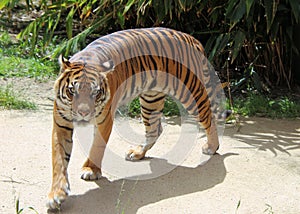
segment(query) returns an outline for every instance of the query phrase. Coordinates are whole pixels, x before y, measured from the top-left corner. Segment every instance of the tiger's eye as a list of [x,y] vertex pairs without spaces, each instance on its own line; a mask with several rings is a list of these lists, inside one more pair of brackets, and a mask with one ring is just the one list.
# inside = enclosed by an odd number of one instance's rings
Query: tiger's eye
[[75,94],[75,90],[73,85],[72,85],[68,87],[68,90],[71,95],[74,95]]
[[92,96],[96,96],[101,93],[101,89],[98,85],[97,87],[93,89],[92,94]]

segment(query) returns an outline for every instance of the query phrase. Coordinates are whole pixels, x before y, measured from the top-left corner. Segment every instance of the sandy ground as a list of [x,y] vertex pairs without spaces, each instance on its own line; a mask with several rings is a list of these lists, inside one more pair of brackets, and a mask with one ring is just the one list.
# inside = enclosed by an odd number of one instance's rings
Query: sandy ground
[[[197,136],[197,144],[186,144],[190,147],[188,156],[183,162],[173,163],[164,159],[164,150],[175,151],[172,141],[178,137],[179,125],[173,121],[165,125],[165,132],[158,142],[148,154],[149,158],[139,163],[126,162],[122,156],[128,148],[130,139],[125,139],[118,129],[121,126],[115,126],[108,146],[109,151],[113,151],[122,163],[113,161],[108,153],[105,157],[107,167],[104,178],[96,182],[86,182],[80,179],[80,168],[85,158],[86,151],[80,140],[75,139],[73,151],[69,168],[69,176],[71,187],[71,195],[63,205],[60,213],[85,213],[94,214],[103,213],[107,214],[120,213],[245,213],[300,213],[300,119],[290,120],[276,120],[257,118],[242,118],[238,128],[233,125],[226,125],[224,136],[218,153],[209,159],[201,154],[201,146],[204,142],[203,136]],[[48,104],[46,108],[42,107],[37,111],[0,111],[0,159],[1,163],[0,180],[0,214],[15,213],[16,198],[20,199],[20,208],[25,208],[22,213],[35,213],[27,207],[32,207],[39,213],[48,213],[45,205],[51,181],[51,136],[52,116]],[[137,180],[128,179],[134,171],[138,174],[149,173],[163,175],[154,178],[145,180],[141,179]],[[143,128],[138,121],[132,120],[129,125],[138,133],[142,133]],[[141,170],[141,165],[148,167],[145,172]],[[169,171],[161,173],[161,169]]]

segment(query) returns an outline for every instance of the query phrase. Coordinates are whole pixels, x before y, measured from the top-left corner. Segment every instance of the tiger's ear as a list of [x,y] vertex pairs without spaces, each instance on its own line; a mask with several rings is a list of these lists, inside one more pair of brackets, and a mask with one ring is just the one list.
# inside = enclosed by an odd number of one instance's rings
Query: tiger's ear
[[105,62],[100,65],[106,69],[106,72],[108,72],[112,70],[114,70],[115,66],[113,61],[111,60],[109,60]]
[[68,68],[72,67],[71,66],[71,63],[66,59],[62,56],[62,53],[59,57],[58,62],[59,60],[60,67],[60,71],[63,72]]

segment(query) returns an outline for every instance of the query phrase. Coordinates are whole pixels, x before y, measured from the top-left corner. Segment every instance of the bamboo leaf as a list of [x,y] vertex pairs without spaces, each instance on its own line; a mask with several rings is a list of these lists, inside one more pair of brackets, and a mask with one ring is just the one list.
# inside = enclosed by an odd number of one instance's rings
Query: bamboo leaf
[[293,13],[297,24],[300,18],[300,13],[299,15],[300,9],[300,5],[299,0],[289,0],[289,3],[291,7]]
[[219,49],[219,45],[221,41],[223,38],[224,34],[222,34],[218,36],[215,40],[216,41],[214,46],[213,47],[213,48],[210,52],[209,59],[208,57],[209,61],[213,61],[212,60],[216,54]]
[[247,17],[248,17],[250,10],[254,2],[254,0],[246,0],[246,11]]
[[230,30],[238,23],[245,14],[246,12],[246,4],[244,0],[240,0],[238,4],[235,5],[235,0],[233,3],[231,0],[229,7],[228,5],[229,10],[228,8],[226,15],[230,20],[231,25]]
[[118,10],[117,15],[118,21],[122,28],[124,27],[125,21],[124,12],[123,14],[119,11]]
[[158,24],[164,19],[165,15],[165,7],[162,7],[161,5],[161,1],[157,0],[153,0],[152,3],[153,3],[153,7],[156,13],[156,23],[154,24]]
[[[225,50],[229,43],[230,39],[230,34],[228,33],[224,34],[222,34],[217,37],[217,39],[214,38],[213,41],[217,41],[216,42],[213,48],[210,52],[209,58],[207,58],[211,61],[212,61],[214,57],[220,54],[221,54],[221,52]],[[208,41],[207,45],[205,48],[211,48],[208,46],[211,46],[210,41]],[[207,50],[209,49],[205,49]]]
[[56,31],[57,26],[59,23],[61,16],[61,11],[57,14],[59,15],[55,15],[56,17],[56,21],[49,36],[49,37],[48,44],[52,38],[54,34],[55,29]]
[[124,16],[129,10],[135,2],[135,0],[129,0],[125,6],[123,13]]
[[231,35],[230,37],[231,34],[230,33],[226,33],[226,35],[225,33],[219,45],[219,49],[218,51],[220,52],[224,50],[228,46],[230,39]]
[[168,0],[165,0],[164,3],[165,10],[165,14],[166,16],[169,12],[170,18],[171,20],[172,18],[172,1]]
[[0,10],[4,8],[10,1],[11,0],[1,0],[0,3]]
[[112,11],[94,22],[93,25],[92,25],[83,31],[67,41],[66,41],[57,48],[54,51],[51,57],[54,58],[55,58],[62,53],[66,53],[63,55],[69,55],[71,52],[71,50],[75,52],[78,51],[79,48],[78,43],[80,41],[85,40],[86,36],[91,34],[93,32],[98,28],[108,21],[112,17],[113,13],[113,11]]
[[236,6],[237,2],[236,0],[231,0],[228,2],[228,6],[226,8],[226,12],[225,16],[228,18],[230,18],[231,17],[235,6]]
[[264,0],[265,6],[266,15],[267,25],[267,32],[268,34],[271,27],[274,20],[274,19],[277,9],[278,3],[277,5],[276,1],[272,0]]
[[73,18],[75,11],[74,7],[72,7],[72,8],[68,14],[66,18],[66,30],[68,39],[71,39],[72,37],[72,33],[73,27],[72,29]]
[[244,41],[246,37],[246,36],[242,31],[238,31],[235,36],[234,39],[234,46],[232,54],[232,58],[231,62],[232,64],[238,55],[244,43]]

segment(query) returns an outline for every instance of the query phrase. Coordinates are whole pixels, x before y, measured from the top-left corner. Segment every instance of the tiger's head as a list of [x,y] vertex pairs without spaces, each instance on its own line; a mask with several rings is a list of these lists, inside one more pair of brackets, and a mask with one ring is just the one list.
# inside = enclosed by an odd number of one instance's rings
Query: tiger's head
[[86,124],[91,122],[102,113],[104,107],[110,98],[110,92],[105,72],[110,69],[111,65],[107,62],[97,67],[89,66],[85,65],[82,63],[71,62],[65,59],[61,56],[59,59],[61,67],[61,73],[55,84],[54,88],[55,92],[57,109],[59,114],[65,119],[69,121],[72,121],[78,124]]

